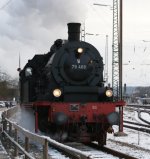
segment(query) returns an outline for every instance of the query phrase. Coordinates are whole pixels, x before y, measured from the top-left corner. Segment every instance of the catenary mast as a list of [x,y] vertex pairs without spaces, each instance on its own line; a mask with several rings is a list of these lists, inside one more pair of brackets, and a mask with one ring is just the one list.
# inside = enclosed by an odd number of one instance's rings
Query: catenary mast
[[[114,101],[122,100],[123,99],[122,92],[122,50],[123,46],[122,45],[122,16],[123,18],[122,11],[122,0],[117,0],[113,0],[113,37],[112,54],[112,84],[114,95]],[[123,107],[119,107],[120,122],[119,127],[119,133],[117,134],[126,135],[123,132]],[[119,3],[117,2],[119,1]]]

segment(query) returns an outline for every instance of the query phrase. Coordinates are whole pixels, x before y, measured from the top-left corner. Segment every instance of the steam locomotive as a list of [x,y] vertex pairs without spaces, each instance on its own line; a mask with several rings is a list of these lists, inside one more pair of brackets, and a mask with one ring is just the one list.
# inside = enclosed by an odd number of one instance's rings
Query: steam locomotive
[[28,60],[28,62],[20,72],[20,92],[21,102],[23,107],[29,107],[34,110],[35,120],[35,131],[41,130],[40,131],[49,133],[53,139],[61,141],[67,140],[85,142],[98,141],[99,145],[103,146],[106,142],[107,132],[113,132],[112,125],[118,124],[119,116],[115,109],[116,108],[124,105],[123,101],[113,102],[113,89],[107,86],[104,86],[103,71],[103,59],[97,49],[92,45],[86,42],[80,40],[80,23],[68,23],[68,40],[57,39],[51,47],[49,53],[34,56],[32,60]]

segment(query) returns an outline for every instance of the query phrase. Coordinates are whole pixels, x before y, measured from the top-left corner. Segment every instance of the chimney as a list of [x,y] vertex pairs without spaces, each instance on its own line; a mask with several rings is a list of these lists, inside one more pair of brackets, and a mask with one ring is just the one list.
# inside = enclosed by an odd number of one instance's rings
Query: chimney
[[68,23],[68,41],[80,41],[80,28],[81,24],[79,23]]

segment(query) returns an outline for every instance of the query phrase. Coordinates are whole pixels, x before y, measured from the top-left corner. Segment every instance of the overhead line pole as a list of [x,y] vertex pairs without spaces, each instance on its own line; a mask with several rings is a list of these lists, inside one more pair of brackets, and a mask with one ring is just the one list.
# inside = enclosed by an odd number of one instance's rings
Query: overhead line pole
[[119,29],[118,14],[118,0],[113,0],[113,37],[112,52],[112,84],[114,97],[114,101],[118,100],[119,94],[118,86],[119,84]]
[[[119,19],[119,29],[120,27],[119,32],[119,99],[121,100],[123,99],[122,92],[122,78],[123,74],[122,67],[122,61],[123,45],[123,35],[122,37],[123,32],[122,30],[123,24],[122,26],[123,18],[123,13],[122,0],[120,0],[120,7],[119,7],[120,9],[119,16],[120,14]],[[123,133],[123,107],[119,107],[120,121],[119,128],[119,132],[122,133]]]
[[[123,6],[122,2],[123,0],[113,0],[113,49],[112,47],[113,52],[112,67],[112,83],[114,94],[114,101],[122,100],[123,99],[122,90],[122,70],[122,51],[123,45],[122,40],[123,42],[122,33],[123,32],[122,30],[123,24],[122,26],[123,16]],[[120,122],[119,123],[119,132],[115,134],[118,136],[122,136],[126,135],[123,131],[123,106],[119,107]],[[119,5],[118,6],[118,1],[119,1]],[[119,13],[118,15],[118,11],[119,9]]]
[[120,28],[119,26],[120,30],[119,36],[120,34],[119,39],[119,94],[121,101],[123,97],[122,96],[122,74],[123,76],[122,71],[122,54],[123,50],[122,52],[123,45],[122,30],[123,24],[122,26],[123,17],[122,13],[123,11],[122,4],[122,0],[120,0],[120,19],[119,17],[120,21]]

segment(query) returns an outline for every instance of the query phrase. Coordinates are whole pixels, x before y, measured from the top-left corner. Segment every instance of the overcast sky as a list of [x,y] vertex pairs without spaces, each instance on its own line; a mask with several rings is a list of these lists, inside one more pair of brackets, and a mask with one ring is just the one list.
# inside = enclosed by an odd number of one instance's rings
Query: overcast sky
[[[111,81],[111,65],[112,61],[111,57],[112,53],[111,49],[112,45],[112,12],[111,7],[113,4],[113,0],[43,0],[1,0],[0,3],[0,66],[2,70],[6,70],[12,77],[18,76],[17,70],[19,63],[19,52],[21,57],[21,67],[23,68],[27,61],[32,58],[35,54],[42,54],[48,52],[50,47],[57,38],[67,39],[67,22],[78,22],[82,23],[85,22],[86,33],[99,34],[99,36],[86,36],[86,41],[90,42],[99,50],[105,61],[105,38],[108,34],[109,46],[109,81]],[[150,0],[123,0],[123,71],[123,83],[127,83],[127,85],[150,85],[150,22],[149,18],[150,12],[149,8],[150,4]],[[93,5],[93,3],[97,3],[111,5],[107,7],[104,7]]]

